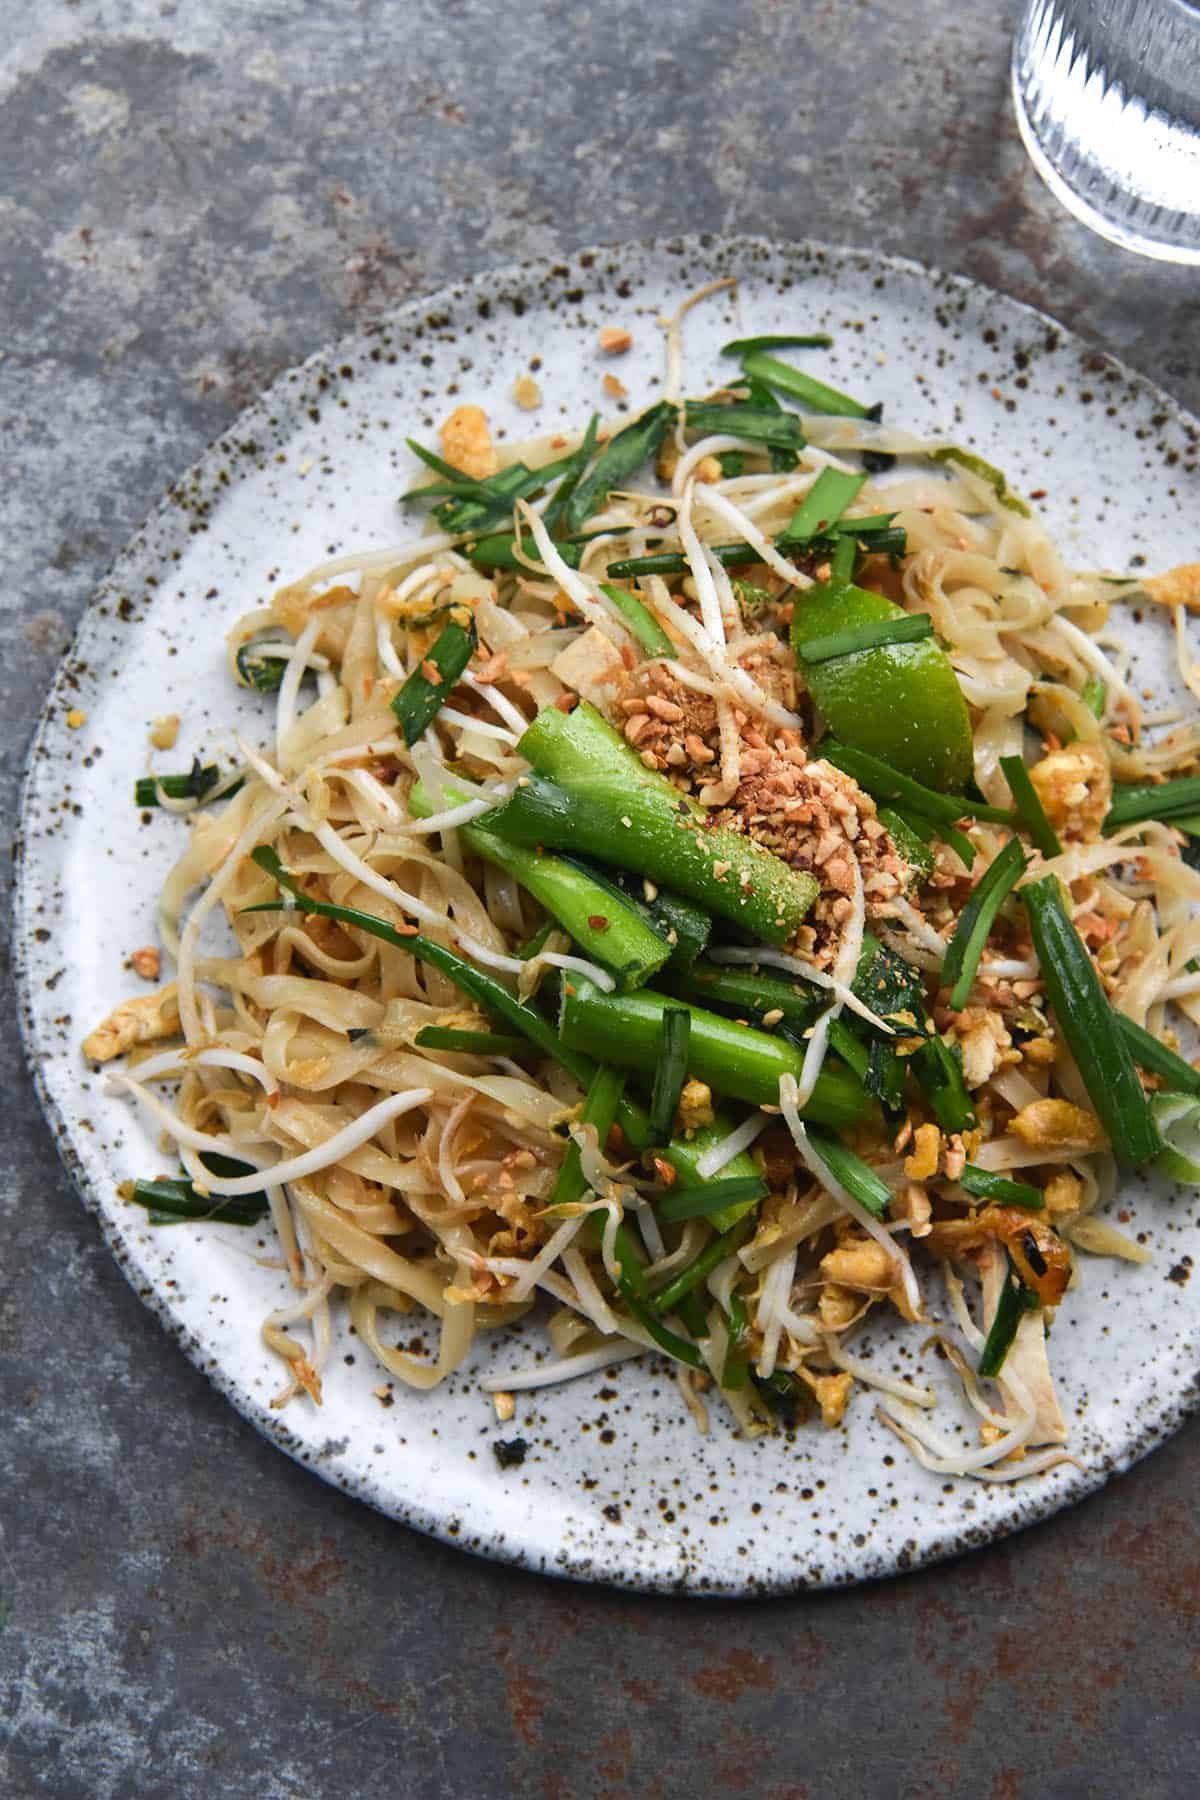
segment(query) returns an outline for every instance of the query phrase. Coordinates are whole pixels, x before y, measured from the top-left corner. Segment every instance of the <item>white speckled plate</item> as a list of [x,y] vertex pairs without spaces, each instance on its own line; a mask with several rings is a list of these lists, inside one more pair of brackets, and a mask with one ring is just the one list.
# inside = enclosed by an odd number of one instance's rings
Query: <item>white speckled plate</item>
[[[1042,507],[1070,560],[1123,567],[1140,552],[1161,566],[1197,554],[1197,428],[1159,391],[1037,314],[993,292],[876,255],[745,241],[690,240],[592,253],[481,278],[416,304],[282,377],[167,495],[99,592],[51,692],[28,770],[16,929],[28,1050],[52,1130],[129,1279],[186,1351],[257,1427],[319,1474],[401,1520],[477,1551],[550,1572],[656,1590],[738,1594],[842,1583],[908,1568],[999,1536],[1077,1499],[1166,1437],[1195,1402],[1200,1334],[1188,1255],[1196,1236],[1194,1200],[1131,1182],[1119,1205],[1154,1256],[1144,1269],[1091,1260],[1055,1324],[1053,1352],[1079,1461],[1015,1487],[942,1482],[914,1466],[858,1394],[844,1429],[741,1443],[716,1404],[708,1437],[696,1433],[661,1362],[646,1361],[520,1400],[516,1424],[499,1429],[474,1374],[527,1360],[542,1339],[537,1325],[483,1340],[472,1365],[433,1394],[377,1398],[382,1375],[343,1327],[327,1373],[324,1405],[268,1410],[280,1369],[260,1343],[259,1320],[285,1293],[281,1275],[255,1261],[255,1237],[223,1226],[156,1229],[116,1195],[118,1181],[165,1166],[150,1130],[79,1059],[82,1034],[139,983],[123,966],[132,949],[154,939],[158,884],[183,842],[184,826],[161,814],[144,824],[129,795],[145,765],[149,719],[171,709],[185,721],[173,764],[200,750],[228,759],[232,728],[267,735],[263,703],[232,690],[221,653],[224,628],[278,580],[334,552],[416,534],[395,503],[409,465],[405,433],[429,439],[454,396],[481,400],[506,432],[528,435],[532,421],[511,403],[512,382],[538,356],[547,427],[602,407],[601,375],[615,367],[637,404],[654,396],[663,363],[655,317],[714,275],[738,274],[740,294],[707,300],[686,323],[688,387],[702,391],[720,379],[719,343],[749,332],[828,328],[836,348],[812,363],[826,379],[885,402],[893,421],[950,432],[1004,466],[1022,490],[1046,490]],[[900,1372],[918,1368],[921,1331],[873,1329],[860,1349]],[[1165,636],[1155,620],[1140,634],[1140,678],[1160,694],[1172,686]],[[596,332],[607,321],[631,327],[635,347],[616,365],[597,355]],[[531,1446],[523,1466],[500,1471],[491,1445],[518,1432]]]

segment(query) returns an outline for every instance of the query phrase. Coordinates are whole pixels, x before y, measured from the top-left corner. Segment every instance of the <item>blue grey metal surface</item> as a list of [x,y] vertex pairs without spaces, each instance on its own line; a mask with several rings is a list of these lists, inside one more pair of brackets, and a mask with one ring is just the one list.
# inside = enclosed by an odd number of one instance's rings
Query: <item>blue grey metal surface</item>
[[[1181,1795],[1195,1790],[1200,1539],[1191,1501],[1200,1471],[1196,1425],[1098,1498],[1021,1538],[921,1576],[844,1594],[738,1606],[639,1599],[569,1588],[477,1562],[406,1532],[318,1484],[256,1437],[169,1344],[126,1286],[77,1200],[34,1105],[6,998],[1,1070],[8,1101],[0,1218],[0,1791],[18,1798],[455,1795],[879,1795]],[[1005,68],[1014,8],[895,0],[800,8],[749,0],[504,7],[464,0],[307,4],[302,0],[47,0],[10,15],[0,62],[0,397],[4,428],[0,796],[11,823],[21,758],[54,663],[103,568],[164,488],[271,374],[397,299],[490,264],[594,241],[708,228],[881,245],[990,282],[1046,309],[1200,407],[1200,351],[1194,274],[1126,258],[1063,216],[1025,162],[1007,108]]]

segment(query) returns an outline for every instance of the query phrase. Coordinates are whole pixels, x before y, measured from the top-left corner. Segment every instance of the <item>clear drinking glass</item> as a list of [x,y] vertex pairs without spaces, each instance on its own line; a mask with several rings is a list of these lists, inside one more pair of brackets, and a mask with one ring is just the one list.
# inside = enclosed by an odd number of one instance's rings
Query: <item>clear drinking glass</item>
[[1033,164],[1056,197],[1091,228],[1118,244],[1153,257],[1200,264],[1200,5],[1194,0],[1031,0],[1015,40],[1012,69],[1016,119]]

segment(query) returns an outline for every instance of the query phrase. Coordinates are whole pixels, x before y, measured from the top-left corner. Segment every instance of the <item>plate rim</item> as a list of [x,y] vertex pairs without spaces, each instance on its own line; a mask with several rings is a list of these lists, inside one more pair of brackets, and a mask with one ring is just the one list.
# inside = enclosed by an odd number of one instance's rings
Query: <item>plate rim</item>
[[132,534],[121,544],[94,586],[49,682],[24,756],[19,787],[10,909],[13,981],[23,1059],[58,1156],[86,1211],[97,1221],[106,1247],[138,1300],[207,1381],[266,1442],[332,1487],[402,1525],[468,1554],[539,1575],[661,1596],[730,1600],[779,1597],[895,1578],[995,1544],[1086,1500],[1168,1440],[1200,1407],[1200,1376],[1141,1425],[1137,1439],[1067,1483],[1027,1497],[1022,1515],[962,1528],[956,1536],[889,1553],[887,1568],[870,1568],[854,1555],[819,1579],[791,1572],[726,1581],[689,1568],[672,1577],[621,1559],[618,1543],[604,1559],[568,1547],[550,1555],[513,1531],[485,1541],[460,1536],[456,1513],[390,1493],[366,1476],[342,1474],[308,1451],[246,1383],[215,1359],[161,1291],[138,1270],[73,1143],[70,1127],[43,1075],[27,929],[30,874],[25,832],[37,762],[87,625],[115,586],[122,565],[147,547],[156,528],[184,510],[179,493],[221,447],[306,372],[343,362],[373,347],[382,334],[417,321],[444,300],[456,303],[505,282],[519,293],[578,269],[586,285],[594,262],[605,255],[653,260],[762,255],[819,265],[822,259],[916,278],[927,286],[993,299],[1098,356],[1138,386],[1176,426],[1200,432],[1200,418],[1148,376],[1103,345],[1043,309],[987,283],[911,257],[810,238],[777,240],[759,234],[698,231],[602,242],[486,267],[407,298],[278,370],[169,483]]

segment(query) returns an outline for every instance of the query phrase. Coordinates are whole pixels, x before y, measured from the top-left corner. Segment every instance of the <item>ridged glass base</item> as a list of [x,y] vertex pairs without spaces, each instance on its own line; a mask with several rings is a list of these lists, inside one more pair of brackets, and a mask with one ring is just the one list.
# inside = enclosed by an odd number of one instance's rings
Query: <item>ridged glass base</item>
[[1013,45],[1012,80],[1017,125],[1036,169],[1060,203],[1097,233],[1127,249],[1164,260],[1200,265],[1200,11],[1183,0],[1113,0],[1099,20],[1096,7],[1063,0],[1034,0]]

